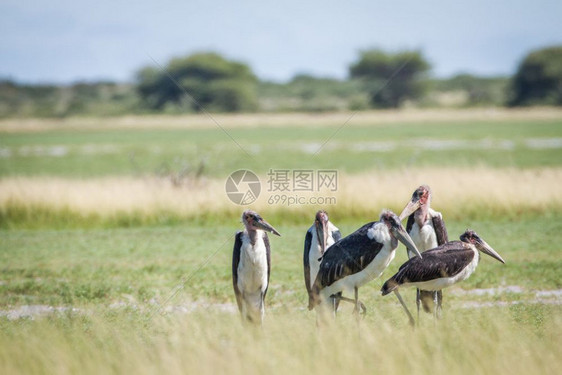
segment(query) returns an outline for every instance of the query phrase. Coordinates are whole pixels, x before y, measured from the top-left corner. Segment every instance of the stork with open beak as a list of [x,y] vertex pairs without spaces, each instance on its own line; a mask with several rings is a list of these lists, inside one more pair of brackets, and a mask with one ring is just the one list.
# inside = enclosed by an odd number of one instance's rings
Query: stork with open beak
[[[391,292],[397,292],[400,287],[414,287],[424,290],[438,291],[467,279],[475,271],[480,259],[480,251],[505,264],[504,259],[489,245],[472,230],[467,230],[460,237],[460,241],[452,241],[440,246],[422,253],[423,258],[413,257],[401,266],[398,272],[385,282],[381,290],[383,296]],[[409,318],[411,325],[415,324],[413,318],[405,304],[402,304]]]
[[370,281],[380,276],[394,258],[396,249],[399,241],[416,254],[420,255],[415,245],[401,224],[398,216],[389,210],[383,210],[379,221],[366,224],[353,233],[337,242],[324,254],[310,294],[309,305],[310,310],[317,307],[328,306],[330,298],[336,298],[337,293],[348,291],[354,291],[355,312],[359,314],[360,306],[358,299],[358,288]]
[[254,211],[248,210],[243,212],[242,219],[245,229],[236,234],[232,262],[233,285],[237,303],[241,316],[251,322],[262,324],[265,311],[265,298],[268,288],[271,268],[270,245],[267,232],[280,236],[279,232],[259,215]]
[[[433,210],[430,206],[431,205],[432,193],[430,187],[426,185],[420,185],[414,192],[411,199],[405,207],[400,215],[400,221],[407,217],[406,230],[416,245],[420,252],[435,248],[448,242],[448,236],[445,224],[441,213]],[[442,301],[442,292],[416,289],[416,300],[418,320],[419,321],[420,304],[422,305],[425,312],[433,312],[435,318],[441,317]],[[416,255],[408,251],[409,259]]]

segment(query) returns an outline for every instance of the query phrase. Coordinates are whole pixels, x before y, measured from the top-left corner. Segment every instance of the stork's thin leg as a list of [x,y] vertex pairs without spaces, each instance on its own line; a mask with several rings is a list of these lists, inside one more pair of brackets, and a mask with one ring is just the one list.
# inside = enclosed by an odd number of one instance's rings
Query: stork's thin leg
[[342,294],[342,292],[340,292],[334,295],[337,297],[335,301],[336,303],[335,302],[335,307],[336,313],[339,307],[340,300],[339,296],[340,298]]
[[335,320],[337,316],[337,298],[336,296],[332,296],[332,300],[333,314]]
[[442,315],[442,290],[438,290],[440,291],[436,291],[436,300],[437,298],[436,307],[436,315],[437,319],[441,319]]
[[354,287],[354,308],[353,312],[358,322],[360,315],[359,314],[360,312],[358,296],[358,288],[356,287]]
[[363,303],[362,302],[358,300],[358,287],[354,287],[354,301],[353,299],[354,304],[354,308],[353,313],[359,316],[359,314],[363,314],[363,316],[366,312],[366,309]]
[[410,324],[413,326],[411,327],[415,327],[415,321],[413,317],[409,311],[407,307],[397,289],[395,289],[394,292],[405,311],[408,316]]
[[[340,295],[341,296],[337,296],[337,298],[338,300],[355,304],[355,300],[350,298],[345,297]],[[359,305],[361,311],[359,312],[363,315],[365,315],[367,310],[366,307],[362,301],[358,300],[357,302]]]
[[433,291],[433,310],[434,320],[438,319],[437,318],[438,302],[438,293],[437,291]]
[[265,296],[263,292],[262,292],[261,296],[260,307],[260,326],[264,325],[263,324],[264,317],[265,313],[265,305],[264,300]]
[[416,296],[417,314],[417,321],[419,325],[420,319],[420,312],[421,296],[420,289],[416,288]]

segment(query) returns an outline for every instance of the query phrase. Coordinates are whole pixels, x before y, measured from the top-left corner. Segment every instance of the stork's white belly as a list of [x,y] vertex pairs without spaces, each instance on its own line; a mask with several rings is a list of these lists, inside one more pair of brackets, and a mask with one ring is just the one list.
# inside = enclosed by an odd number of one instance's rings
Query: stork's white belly
[[[437,237],[433,225],[432,220],[427,220],[420,229],[420,227],[415,221],[409,234],[416,246],[420,252],[434,248],[438,246],[437,241]],[[408,250],[408,254],[410,258],[415,255]]]
[[245,300],[249,301],[258,298],[255,302],[261,304],[261,294],[267,289],[268,279],[267,271],[268,272],[266,248],[261,235],[259,236],[253,247],[248,237],[243,238],[240,256],[240,261],[238,267],[238,281],[237,285]]
[[[312,233],[311,248],[309,252],[310,281],[312,285],[316,279],[319,269],[321,263],[322,262],[318,260],[323,256],[321,247],[318,238],[316,230],[312,226]],[[330,246],[334,244],[335,242],[331,234],[333,229],[330,227],[329,235],[326,242],[326,252],[328,251]],[[333,228],[338,229],[332,225]],[[312,287],[311,285],[308,287]]]

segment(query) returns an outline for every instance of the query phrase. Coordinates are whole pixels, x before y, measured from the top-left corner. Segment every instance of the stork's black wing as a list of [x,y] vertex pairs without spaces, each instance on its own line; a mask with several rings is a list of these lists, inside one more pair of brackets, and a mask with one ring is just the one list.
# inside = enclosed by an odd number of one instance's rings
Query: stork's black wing
[[264,244],[266,248],[267,268],[267,284],[264,293],[263,298],[265,299],[266,294],[268,289],[270,276],[271,268],[271,256],[270,245],[268,236],[266,232],[263,232],[263,238]]
[[417,257],[412,258],[402,265],[397,273],[392,278],[399,284],[411,282],[420,282],[434,280],[440,278],[454,276],[460,272],[473,260],[475,255],[473,250],[460,241],[453,241],[433,249],[423,252],[423,258]]
[[409,235],[412,228],[415,221],[414,217],[414,213],[412,213],[408,218],[406,227],[406,231]]
[[335,243],[330,248],[324,255],[314,284],[314,288],[320,290],[347,276],[360,272],[368,266],[382,248],[383,244],[368,238],[367,231],[376,223],[368,223],[355,232]]
[[310,229],[307,232],[305,237],[304,248],[303,258],[304,272],[305,285],[308,292],[310,294],[312,288],[310,277],[310,270],[309,253],[312,240],[312,233]]
[[338,230],[334,230],[336,231],[332,231],[332,237],[334,241],[335,242],[339,241],[342,237],[341,232]]
[[238,232],[235,236],[235,241],[233,251],[232,264],[232,268],[233,286],[239,311],[242,311],[242,296],[237,284],[238,278],[238,267],[240,260],[240,255],[242,244],[242,238],[243,232]]
[[432,219],[433,226],[436,234],[437,242],[438,246],[440,246],[447,243],[448,241],[448,235],[446,227],[443,219],[442,218],[441,214],[437,214],[439,215],[435,215]]

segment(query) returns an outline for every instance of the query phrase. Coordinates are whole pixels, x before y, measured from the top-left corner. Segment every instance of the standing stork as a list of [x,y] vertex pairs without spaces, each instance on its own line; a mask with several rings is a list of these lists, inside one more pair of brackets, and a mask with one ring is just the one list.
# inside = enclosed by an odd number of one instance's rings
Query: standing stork
[[337,293],[354,290],[355,313],[359,313],[360,305],[358,299],[358,288],[370,281],[380,276],[394,258],[396,249],[400,240],[408,249],[421,256],[412,240],[406,232],[395,213],[389,210],[383,210],[379,221],[366,224],[353,233],[337,242],[324,255],[309,298],[309,310],[319,306],[326,306],[329,298],[337,298]]
[[[329,220],[327,212],[323,210],[319,210],[316,214],[314,224],[308,230],[305,237],[303,260],[305,285],[310,299],[313,283],[315,281],[322,259],[325,253],[333,244],[341,239],[341,234],[338,228]],[[333,299],[334,314],[336,312],[340,301],[355,302],[351,299],[343,297],[341,292],[336,294],[336,298]],[[361,309],[365,312],[365,306],[360,301]]]
[[[397,273],[385,282],[381,290],[383,296],[394,291],[398,297],[398,287],[414,286],[419,289],[437,291],[445,288],[467,279],[475,271],[480,259],[479,250],[504,264],[505,262],[501,256],[472,230],[467,230],[460,237],[460,241],[452,241],[433,249],[423,252],[423,258],[417,257],[412,258],[402,265]],[[402,303],[412,325],[414,325],[413,319],[405,304]]]
[[243,212],[242,221],[246,230],[236,233],[232,263],[233,285],[237,303],[241,316],[251,322],[262,324],[265,311],[264,301],[268,287],[271,267],[270,256],[270,246],[267,231],[279,236],[279,232],[266,221],[256,212],[248,210]]
[[[430,206],[432,195],[430,187],[426,185],[420,185],[414,192],[411,199],[405,207],[400,215],[400,220],[409,217],[406,226],[406,230],[418,248],[422,253],[427,250],[435,248],[448,242],[448,234],[441,213],[433,210]],[[440,317],[442,306],[442,291],[431,291],[416,289],[416,296],[417,314],[419,319],[420,303],[422,304],[424,311],[429,313],[433,311],[434,317]],[[408,251],[409,259],[416,255]]]

